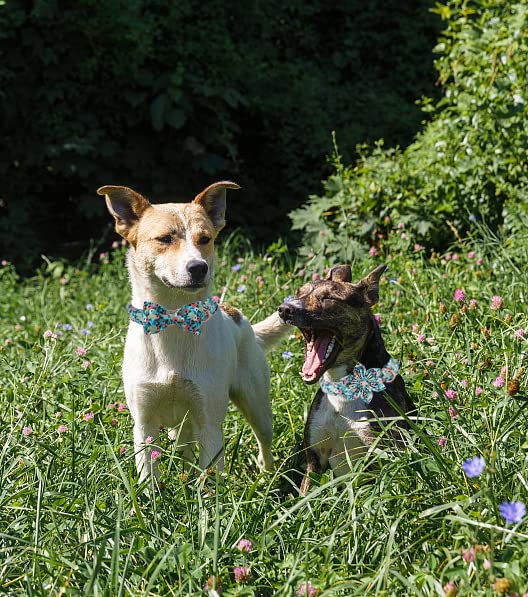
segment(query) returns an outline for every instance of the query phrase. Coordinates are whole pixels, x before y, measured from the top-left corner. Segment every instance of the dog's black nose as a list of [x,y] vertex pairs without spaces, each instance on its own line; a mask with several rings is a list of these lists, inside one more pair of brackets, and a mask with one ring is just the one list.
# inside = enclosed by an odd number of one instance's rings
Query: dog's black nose
[[286,302],[279,306],[278,311],[280,317],[286,322],[291,321],[294,315],[295,309],[294,305],[290,302]]
[[199,260],[192,260],[187,265],[187,270],[192,278],[193,282],[198,283],[203,281],[208,271],[208,265],[205,261]]

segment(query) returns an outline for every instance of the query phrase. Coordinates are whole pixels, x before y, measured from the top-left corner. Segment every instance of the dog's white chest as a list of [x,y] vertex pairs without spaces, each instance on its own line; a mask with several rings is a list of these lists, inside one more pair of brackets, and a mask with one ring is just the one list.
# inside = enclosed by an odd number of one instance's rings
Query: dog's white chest
[[369,421],[368,423],[369,414],[363,400],[347,400],[323,394],[321,399],[310,415],[308,439],[310,444],[317,453],[322,463],[327,462],[337,475],[344,472],[347,461],[359,457],[367,448],[366,438],[368,437]]

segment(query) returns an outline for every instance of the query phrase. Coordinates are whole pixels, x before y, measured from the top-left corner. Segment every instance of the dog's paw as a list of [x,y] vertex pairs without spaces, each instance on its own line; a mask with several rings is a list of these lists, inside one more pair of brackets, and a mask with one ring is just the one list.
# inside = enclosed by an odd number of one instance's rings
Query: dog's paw
[[260,451],[257,461],[258,466],[261,471],[272,472],[275,470],[275,466],[273,457],[271,452],[265,453]]

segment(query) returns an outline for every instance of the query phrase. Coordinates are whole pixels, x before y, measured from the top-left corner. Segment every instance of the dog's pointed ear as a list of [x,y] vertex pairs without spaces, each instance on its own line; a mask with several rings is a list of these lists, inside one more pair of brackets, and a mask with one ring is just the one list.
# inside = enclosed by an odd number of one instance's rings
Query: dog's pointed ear
[[225,225],[226,195],[226,189],[240,189],[239,185],[230,181],[221,181],[212,184],[196,196],[193,202],[203,207],[218,233]]
[[108,210],[115,220],[115,228],[117,233],[127,240],[134,246],[136,242],[136,226],[145,210],[152,205],[140,194],[127,187],[107,185],[99,188],[96,193],[105,197]]
[[379,299],[379,282],[382,274],[386,271],[387,267],[386,265],[380,265],[373,270],[356,285],[362,289],[365,303],[369,306],[375,305]]
[[326,279],[329,280],[350,283],[352,279],[352,274],[350,265],[339,265],[332,268],[327,275]]

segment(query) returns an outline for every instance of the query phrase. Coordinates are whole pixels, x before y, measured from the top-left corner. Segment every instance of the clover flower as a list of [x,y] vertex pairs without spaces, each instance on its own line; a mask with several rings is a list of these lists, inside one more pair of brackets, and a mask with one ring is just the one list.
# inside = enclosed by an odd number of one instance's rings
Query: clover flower
[[443,588],[444,593],[446,597],[456,597],[458,592],[456,585],[453,581],[449,581]]
[[241,567],[235,567],[233,571],[234,573],[235,581],[238,583],[247,583],[251,578],[251,574],[250,570],[248,566],[243,566]]
[[237,545],[237,549],[242,552],[245,553],[250,553],[253,549],[253,545],[251,541],[247,539],[241,538]]
[[454,296],[454,300],[458,302],[464,302],[466,297],[465,298],[465,294],[461,288],[457,288],[455,291]]
[[507,524],[514,523],[520,523],[524,517],[526,513],[526,508],[524,503],[519,501],[513,502],[505,501],[499,505],[499,510],[501,515],[504,519]]
[[445,391],[445,396],[451,401],[455,400],[455,399],[457,396],[457,392],[451,389],[449,389]]
[[296,594],[302,597],[316,597],[318,593],[318,589],[312,585],[311,581],[305,581],[300,585]]
[[151,455],[151,459],[152,461],[156,461],[161,455],[161,452],[156,450],[152,450]]
[[22,430],[22,434],[27,437],[28,436],[32,434],[33,432],[32,428],[29,426],[24,426]]
[[68,428],[66,425],[62,424],[58,427],[57,431],[59,434],[63,434],[68,432]]
[[500,375],[492,382],[495,387],[498,388],[502,388],[505,384],[505,379]]
[[221,580],[219,576],[214,577],[210,576],[207,580],[203,589],[205,592],[212,591],[214,588],[218,594],[221,594],[222,592]]
[[514,334],[517,339],[522,340],[525,338],[525,330],[521,328],[517,330],[516,330]]
[[499,310],[503,307],[504,303],[504,301],[502,297],[495,295],[492,298],[490,308],[492,310]]
[[90,412],[89,412],[84,415],[84,420],[87,422],[89,422],[93,420],[94,418],[94,413]]
[[442,435],[438,440],[438,445],[441,447],[445,447],[446,443],[447,443],[447,439],[445,435]]
[[483,391],[483,389],[479,386],[478,385],[475,389],[475,395],[480,395]]
[[85,348],[81,347],[77,347],[76,352],[77,355],[80,356],[85,356],[87,352]]

